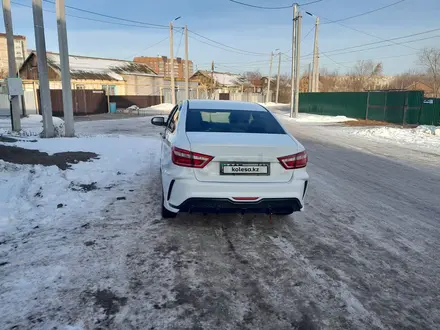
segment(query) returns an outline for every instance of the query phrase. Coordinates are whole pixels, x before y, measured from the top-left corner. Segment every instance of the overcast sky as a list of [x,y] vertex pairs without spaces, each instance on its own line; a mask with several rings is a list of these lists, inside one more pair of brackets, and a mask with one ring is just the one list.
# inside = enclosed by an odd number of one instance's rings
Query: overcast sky
[[[166,0],[156,1],[134,0],[66,0],[66,5],[130,20],[166,25],[177,16],[182,17],[174,24],[178,27],[187,24],[190,29],[204,36],[227,45],[252,52],[268,54],[276,48],[288,54],[291,46],[292,18],[292,9],[268,10],[245,7],[226,0]],[[321,67],[346,72],[357,60],[372,59],[383,62],[384,74],[394,74],[417,67],[417,50],[427,46],[440,48],[440,31],[394,41],[405,45],[394,45],[387,42],[338,52],[333,50],[355,46],[440,28],[440,0],[406,0],[388,8],[366,15],[341,22],[321,25],[320,50],[328,55],[321,54]],[[70,54],[126,59],[138,56],[169,55],[168,29],[125,26],[85,20],[69,16],[67,20]],[[269,55],[256,56],[228,51],[202,43],[196,39],[209,42],[190,33],[190,58],[199,69],[210,68],[210,63],[214,59],[218,71],[242,72],[249,70],[257,70],[266,74],[269,67]],[[398,0],[324,0],[318,3],[302,7],[303,11],[309,11],[321,17],[322,23],[359,14],[393,3]],[[26,35],[29,49],[35,48],[31,0],[12,0],[12,9],[14,33]],[[58,52],[55,10],[55,5],[44,2],[44,13],[47,50]],[[310,54],[313,49],[313,33],[314,18],[304,14],[302,32],[302,66],[306,67],[311,60]],[[291,0],[241,0],[251,4],[265,6],[282,6],[291,4]],[[125,22],[68,9],[67,14],[118,23]],[[183,58],[184,46],[179,28],[175,30],[175,53]],[[282,72],[290,72],[290,64],[287,57],[283,55]],[[392,46],[366,50],[362,49],[385,45]],[[426,40],[412,42],[407,41],[422,38]],[[4,24],[1,24],[0,32],[4,32]]]

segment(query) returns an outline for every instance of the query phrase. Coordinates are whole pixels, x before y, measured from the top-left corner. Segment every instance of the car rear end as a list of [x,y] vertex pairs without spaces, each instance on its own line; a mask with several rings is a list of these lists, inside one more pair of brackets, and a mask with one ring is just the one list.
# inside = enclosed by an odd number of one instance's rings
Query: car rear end
[[185,114],[185,134],[184,149],[176,145],[172,149],[172,161],[176,170],[181,174],[185,172],[184,176],[180,175],[170,182],[171,187],[167,195],[167,207],[175,211],[186,212],[239,212],[280,213],[286,214],[302,210],[308,182],[308,175],[306,171],[307,155],[302,145],[286,132],[269,111],[259,105],[240,103],[238,108],[223,109],[227,104],[212,102],[197,102],[193,108],[191,100]]

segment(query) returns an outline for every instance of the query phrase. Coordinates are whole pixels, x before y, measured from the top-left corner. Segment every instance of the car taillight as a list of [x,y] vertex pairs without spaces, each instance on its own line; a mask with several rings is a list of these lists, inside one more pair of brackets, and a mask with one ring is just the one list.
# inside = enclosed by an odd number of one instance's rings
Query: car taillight
[[181,148],[173,147],[172,150],[172,162],[176,165],[185,167],[202,168],[206,166],[214,157],[207,155],[189,151]]
[[306,167],[308,160],[308,156],[306,152],[307,151],[304,151],[297,154],[290,155],[282,157],[279,157],[278,159],[281,165],[286,169],[297,169]]

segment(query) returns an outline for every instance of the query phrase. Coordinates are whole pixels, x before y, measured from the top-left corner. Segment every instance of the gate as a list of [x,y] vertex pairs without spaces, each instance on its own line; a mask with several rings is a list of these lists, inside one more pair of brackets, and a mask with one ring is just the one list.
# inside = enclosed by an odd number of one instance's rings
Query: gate
[[440,126],[440,99],[438,98],[425,98],[423,102],[423,108],[421,112],[419,120],[420,124],[439,126]]
[[[107,98],[103,90],[72,90],[72,99],[73,111],[74,115],[84,115],[93,114],[104,113],[108,112]],[[62,94],[62,90],[50,90],[51,99],[52,107],[52,111],[53,115],[58,116],[64,116]],[[40,90],[37,91],[39,107],[41,110]]]
[[219,93],[219,100],[230,100],[230,94],[228,93]]

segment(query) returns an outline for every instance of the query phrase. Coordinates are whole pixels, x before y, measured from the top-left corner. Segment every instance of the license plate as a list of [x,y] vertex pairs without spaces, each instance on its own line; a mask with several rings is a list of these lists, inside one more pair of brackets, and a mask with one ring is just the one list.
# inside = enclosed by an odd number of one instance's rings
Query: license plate
[[220,163],[220,174],[223,175],[270,175],[270,169],[269,164],[265,164],[257,163],[256,164],[242,163],[238,164],[234,163],[233,164],[227,163]]

